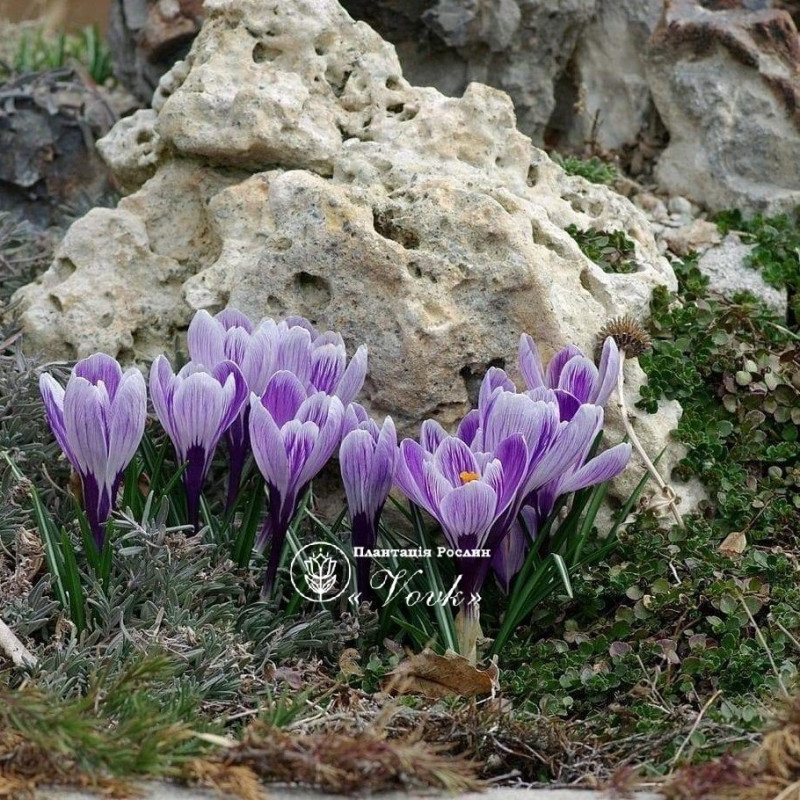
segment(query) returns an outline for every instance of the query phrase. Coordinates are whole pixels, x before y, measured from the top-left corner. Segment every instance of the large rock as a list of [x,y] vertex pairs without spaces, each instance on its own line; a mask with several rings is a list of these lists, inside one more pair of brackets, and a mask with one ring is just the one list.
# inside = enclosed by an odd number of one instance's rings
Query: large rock
[[664,0],[598,0],[595,17],[581,31],[569,68],[556,85],[556,110],[548,125],[549,137],[554,145],[590,146],[619,151],[635,143],[653,124],[655,114],[648,84],[643,56],[647,44],[661,17]]
[[[320,326],[340,330],[351,347],[366,341],[372,355],[363,397],[375,413],[392,413],[403,433],[414,433],[421,419],[432,415],[449,427],[468,410],[482,375],[490,365],[514,366],[520,332],[529,331],[548,355],[570,341],[592,351],[597,331],[612,317],[623,314],[645,317],[654,285],[675,286],[674,274],[658,253],[644,217],[628,200],[605,188],[568,176],[516,129],[511,100],[501,92],[473,83],[458,100],[405,82],[394,49],[363,23],[356,23],[332,0],[206,0],[207,19],[187,62],[164,80],[153,111],[115,129],[102,150],[132,189],[138,180],[147,181],[113,210],[95,210],[72,226],[46,275],[17,294],[28,349],[75,358],[99,349],[128,360],[146,361],[162,351],[174,353],[195,310],[233,304],[252,316],[302,314]],[[572,223],[580,228],[623,229],[635,243],[637,272],[611,275],[586,259],[564,229]],[[662,450],[680,409],[668,403],[659,413],[636,422],[652,453]],[[629,375],[633,392],[643,373],[632,362]]]
[[791,17],[784,11],[767,9],[752,11],[734,8],[736,2],[707,2],[699,4],[690,0],[669,0],[665,15],[653,37],[648,54],[648,79],[658,111],[670,133],[669,145],[659,158],[655,177],[670,193],[681,194],[713,210],[735,207],[772,212],[792,209],[800,203],[800,38]]

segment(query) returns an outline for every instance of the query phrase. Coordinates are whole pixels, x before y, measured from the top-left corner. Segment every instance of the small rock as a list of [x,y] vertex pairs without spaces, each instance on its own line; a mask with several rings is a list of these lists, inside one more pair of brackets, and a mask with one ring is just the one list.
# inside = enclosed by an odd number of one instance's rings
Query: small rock
[[635,196],[633,199],[634,204],[641,209],[653,220],[664,221],[668,219],[668,214],[667,207],[663,201],[653,193],[644,192]]
[[741,291],[748,291],[772,308],[781,316],[785,317],[787,310],[787,300],[786,293],[768,285],[765,281],[760,272],[747,266],[745,262],[754,246],[742,243],[737,234],[729,234],[722,240],[721,244],[708,250],[699,261],[697,266],[710,280],[709,289],[728,296]]
[[670,214],[677,215],[681,217],[689,217],[693,216],[693,206],[691,202],[682,196],[675,196],[670,198],[667,204],[667,207]]
[[722,241],[722,237],[716,225],[705,220],[697,219],[688,224],[676,229],[665,229],[662,238],[672,252],[683,257],[693,251],[704,252],[710,247]]

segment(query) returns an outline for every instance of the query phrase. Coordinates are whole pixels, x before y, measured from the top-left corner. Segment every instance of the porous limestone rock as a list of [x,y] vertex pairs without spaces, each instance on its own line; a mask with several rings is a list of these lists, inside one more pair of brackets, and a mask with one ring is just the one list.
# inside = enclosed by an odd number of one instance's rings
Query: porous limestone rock
[[782,10],[751,10],[731,8],[735,3],[698,3],[693,0],[669,0],[664,16],[651,41],[647,57],[647,76],[657,109],[670,134],[669,145],[659,158],[655,174],[660,185],[672,194],[680,194],[714,211],[732,207],[771,213],[790,210],[800,204],[800,38],[790,15]]
[[[255,318],[301,313],[323,328],[340,330],[351,348],[365,341],[370,349],[370,371],[361,397],[375,414],[392,413],[402,434],[416,433],[421,419],[433,415],[449,428],[466,412],[489,365],[514,368],[520,332],[529,331],[547,356],[570,341],[592,352],[598,330],[616,315],[646,316],[653,286],[675,287],[674,274],[658,252],[643,214],[611,189],[568,176],[516,129],[511,100],[501,92],[473,82],[461,98],[447,98],[434,89],[411,87],[404,79],[394,50],[364,23],[356,23],[332,0],[207,0],[204,27],[157,111],[115,131],[103,154],[128,182],[147,181],[113,210],[95,210],[72,226],[47,273],[17,294],[27,348],[74,359],[100,349],[124,359],[145,362],[163,350],[174,355],[194,311],[234,305]],[[623,229],[635,243],[637,272],[611,275],[586,259],[565,228],[572,223],[580,228]],[[664,403],[657,415],[641,415],[635,424],[651,453],[661,452],[680,412],[676,403]],[[154,165],[151,151],[136,150],[136,142],[148,128],[160,143]],[[630,363],[631,407],[642,370]]]

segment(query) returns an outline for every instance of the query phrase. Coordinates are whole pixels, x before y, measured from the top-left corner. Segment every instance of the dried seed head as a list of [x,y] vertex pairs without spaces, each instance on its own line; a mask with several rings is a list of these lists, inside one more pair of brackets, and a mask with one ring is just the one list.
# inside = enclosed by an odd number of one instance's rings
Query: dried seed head
[[607,337],[611,336],[621,351],[629,358],[637,357],[648,350],[652,344],[651,337],[637,320],[630,315],[614,318],[603,327],[598,335],[596,351],[598,356]]

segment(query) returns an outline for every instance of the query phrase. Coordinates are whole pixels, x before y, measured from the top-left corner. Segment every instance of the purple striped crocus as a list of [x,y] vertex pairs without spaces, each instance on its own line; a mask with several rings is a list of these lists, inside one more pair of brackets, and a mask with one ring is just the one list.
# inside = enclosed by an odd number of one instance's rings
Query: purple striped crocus
[[[489,452],[474,452],[460,437],[443,436],[432,453],[413,440],[405,439],[401,443],[395,471],[395,482],[408,497],[438,521],[449,544],[456,550],[467,553],[486,548],[493,529],[513,505],[526,479],[530,456],[524,436],[513,432]],[[462,654],[474,660],[476,643],[479,630],[479,607],[477,595],[485,575],[482,564],[487,559],[466,555],[456,558],[456,567],[462,581],[460,587],[464,598],[457,621],[459,633],[459,647]]]
[[619,351],[613,337],[606,338],[602,350],[599,368],[579,349],[571,345],[558,352],[550,361],[545,369],[534,341],[528,334],[522,334],[519,345],[519,367],[528,389],[546,388],[564,391],[571,395],[581,404],[591,403],[600,406],[604,406],[615,387],[620,363]]
[[80,361],[75,365],[65,390],[50,374],[41,374],[39,383],[48,422],[62,450],[81,480],[83,501],[92,535],[98,550],[102,549],[105,536],[104,525],[110,515],[124,471],[136,452],[143,434],[146,416],[146,389],[144,380],[138,369],[130,368],[124,372],[116,361],[106,354],[98,353]]
[[175,374],[168,359],[162,355],[153,362],[150,373],[150,393],[156,415],[173,443],[179,463],[186,464],[183,481],[186,493],[189,522],[199,530],[199,503],[201,491],[216,448],[223,434],[238,415],[247,397],[247,386],[240,370],[233,361],[223,361],[209,369],[191,362]]
[[[588,450],[577,458],[566,470],[526,496],[519,511],[525,527],[516,519],[507,534],[493,553],[492,566],[501,588],[508,593],[512,579],[520,570],[524,562],[530,541],[535,540],[542,525],[553,510],[559,497],[611,480],[621,473],[628,463],[631,453],[631,446],[626,443],[621,443],[587,460]],[[602,415],[596,428],[596,436],[602,429]]]
[[[376,545],[379,520],[393,482],[393,478],[398,449],[395,427],[392,418],[387,416],[380,429],[361,406],[355,403],[346,408],[344,434],[339,454],[340,467],[347,500],[348,510],[351,523],[353,547],[371,549]],[[369,582],[370,557],[359,557],[356,550],[356,589],[366,599],[371,593]]]
[[527,521],[531,515],[527,504],[549,485],[558,486],[562,476],[570,474],[583,464],[596,437],[602,428],[603,412],[599,406],[581,403],[568,391],[561,389],[553,390],[540,386],[519,394],[503,370],[492,368],[487,373],[481,385],[478,408],[468,413],[459,426],[457,435],[467,443],[473,451],[491,450],[500,441],[512,433],[520,433],[526,441],[529,459],[526,465],[526,477],[515,500],[495,523],[487,539],[487,548],[493,554],[476,566],[481,584],[491,566],[500,574],[500,582],[505,586],[521,564],[527,544],[518,521],[520,513]]
[[345,408],[355,399],[366,377],[368,355],[366,346],[361,344],[348,365],[345,345],[341,334],[331,331],[319,333],[309,321],[301,317],[292,316],[279,323],[274,365],[274,371],[286,370],[295,374],[309,393],[320,391],[337,396]]
[[256,550],[262,553],[269,543],[270,551],[264,578],[263,596],[268,596],[272,591],[287,531],[308,485],[330,458],[340,443],[344,418],[344,407],[339,397],[319,390],[310,394],[303,382],[294,372],[279,369],[269,380],[263,396],[250,395],[250,438],[255,461],[266,481],[269,498],[269,513],[256,542]]
[[[255,328],[248,317],[236,309],[228,307],[212,317],[206,310],[197,311],[190,324],[187,335],[188,352],[192,361],[211,369],[225,360],[231,361],[238,366],[245,380],[248,390],[260,396],[264,392],[268,378],[274,371],[277,325],[272,319],[265,319]],[[226,507],[230,509],[236,500],[246,457],[250,451],[249,428],[249,403],[244,402],[241,410],[226,431],[225,437],[229,455],[229,469]]]

